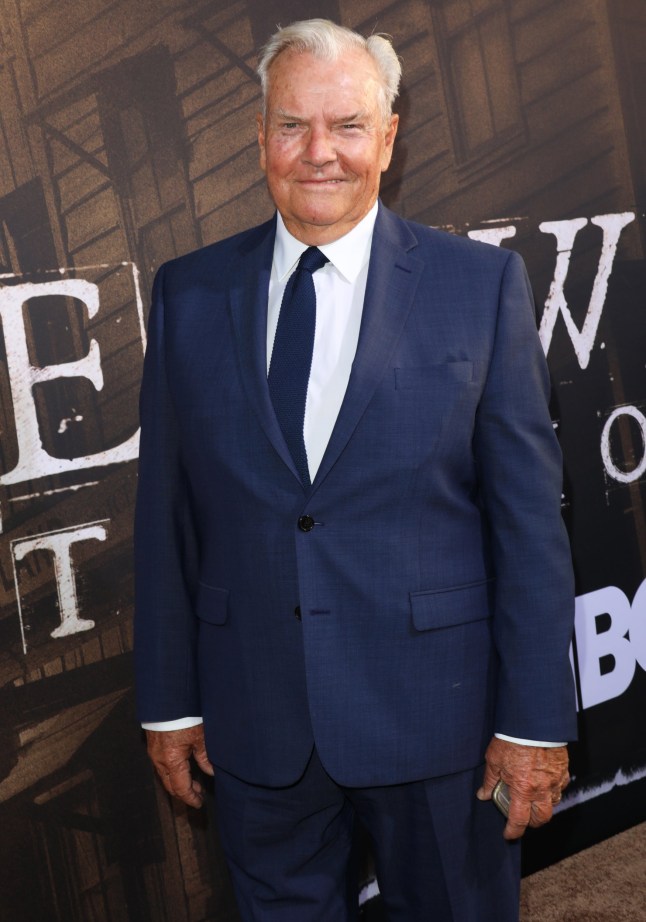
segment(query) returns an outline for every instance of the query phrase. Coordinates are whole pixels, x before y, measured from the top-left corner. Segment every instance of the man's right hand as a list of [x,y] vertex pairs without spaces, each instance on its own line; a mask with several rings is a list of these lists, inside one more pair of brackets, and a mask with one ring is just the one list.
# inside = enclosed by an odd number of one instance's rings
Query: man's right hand
[[211,776],[215,773],[206,753],[203,724],[178,730],[160,731],[146,730],[147,749],[154,766],[166,790],[189,806],[200,808],[203,803],[204,791],[202,785],[192,777],[190,762],[191,755],[202,771]]

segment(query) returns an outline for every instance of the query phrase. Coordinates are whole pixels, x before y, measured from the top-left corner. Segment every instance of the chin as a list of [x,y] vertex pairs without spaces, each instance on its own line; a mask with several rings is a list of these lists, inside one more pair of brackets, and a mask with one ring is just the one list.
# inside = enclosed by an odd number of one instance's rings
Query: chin
[[339,200],[337,195],[332,191],[327,194],[323,192],[315,194],[302,203],[302,207],[297,210],[302,215],[308,214],[321,216],[324,220],[332,222],[341,220],[346,216],[355,212],[356,208],[346,207],[344,202]]
[[319,211],[317,211],[304,221],[307,223],[315,226],[328,227],[338,224],[343,224],[345,219],[345,215],[331,214]]

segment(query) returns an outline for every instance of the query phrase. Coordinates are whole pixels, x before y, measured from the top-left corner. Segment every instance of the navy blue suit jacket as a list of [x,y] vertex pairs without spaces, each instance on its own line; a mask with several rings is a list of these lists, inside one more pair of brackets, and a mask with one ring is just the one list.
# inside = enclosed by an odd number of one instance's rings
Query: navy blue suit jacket
[[[266,382],[266,314],[275,220],[175,260],[160,269],[155,284],[141,401],[142,433],[136,531],[136,606],[135,639],[139,716],[145,722],[203,714],[208,754],[215,764],[249,781],[278,787],[297,780],[315,743],[325,768],[340,784],[362,786],[398,783],[457,771],[478,765],[493,731],[537,740],[563,740],[574,736],[573,688],[568,653],[574,611],[570,551],[560,515],[561,459],[547,407],[548,379],[524,267],[518,254],[403,221],[381,206],[375,227],[359,343],[345,399],[312,488],[303,489],[272,410]],[[299,529],[298,519],[307,513],[317,524],[308,533]]]

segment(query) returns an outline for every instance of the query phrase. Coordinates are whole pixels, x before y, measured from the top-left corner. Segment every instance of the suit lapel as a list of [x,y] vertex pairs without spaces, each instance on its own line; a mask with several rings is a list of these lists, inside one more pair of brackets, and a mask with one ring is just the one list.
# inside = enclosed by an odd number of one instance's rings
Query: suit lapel
[[328,474],[351,437],[387,367],[389,359],[396,345],[410,310],[423,266],[422,261],[411,253],[418,243],[410,227],[380,204],[374,231],[360,333],[357,350],[344,400],[324,456],[311,489],[315,491]]
[[299,476],[275,415],[267,384],[266,349],[268,290],[272,264],[276,222],[275,218],[260,227],[245,239],[231,268],[232,281],[230,299],[232,321],[244,387],[262,427],[276,451],[300,483]]
[[[351,437],[386,369],[411,307],[424,263],[412,253],[418,242],[408,226],[380,204],[374,231],[358,346],[344,400],[325,453],[311,489],[316,490],[332,468]],[[249,399],[270,442],[300,484],[300,479],[274,413],[267,384],[266,351],[267,303],[276,227],[274,218],[245,238],[231,269],[231,316],[244,386]]]

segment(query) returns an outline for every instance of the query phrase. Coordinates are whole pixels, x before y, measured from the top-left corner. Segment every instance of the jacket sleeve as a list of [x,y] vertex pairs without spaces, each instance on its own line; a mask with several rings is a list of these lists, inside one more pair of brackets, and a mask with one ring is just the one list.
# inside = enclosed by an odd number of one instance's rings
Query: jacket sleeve
[[201,713],[195,663],[196,627],[190,588],[194,583],[196,548],[188,487],[181,461],[177,408],[173,404],[167,376],[165,335],[164,278],[167,267],[161,267],[154,282],[140,402],[141,432],[138,487],[135,518],[135,608],[134,641],[138,717],[143,722],[169,721]]
[[494,638],[500,661],[495,731],[513,737],[546,741],[572,739],[577,735],[573,679],[569,658],[574,612],[574,587],[569,544],[561,515],[562,459],[548,409],[549,376],[537,333],[531,290],[522,259],[511,251],[501,278],[495,341],[475,427],[474,448],[486,518],[489,526],[496,580],[496,593],[493,626]]

